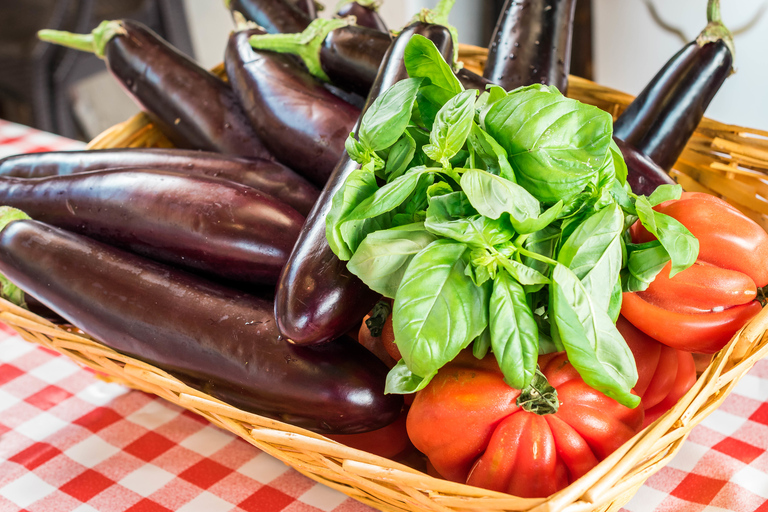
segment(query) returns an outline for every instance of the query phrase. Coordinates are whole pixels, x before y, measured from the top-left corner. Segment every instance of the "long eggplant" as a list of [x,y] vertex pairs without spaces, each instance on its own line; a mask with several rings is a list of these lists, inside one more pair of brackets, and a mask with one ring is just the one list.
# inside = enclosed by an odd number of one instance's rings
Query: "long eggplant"
[[348,338],[316,348],[290,346],[281,339],[275,325],[272,300],[238,292],[168,266],[153,262],[72,233],[29,220],[17,220],[9,223],[0,233],[0,272],[25,291],[38,297],[45,305],[107,346],[168,371],[189,384],[242,409],[325,434],[359,433],[382,427],[398,418],[402,405],[402,397],[383,394],[387,369],[375,356]]
[[349,16],[355,16],[357,25],[380,31],[381,32],[390,33],[383,19],[378,12],[382,0],[359,0],[343,2],[337,11],[336,16],[342,18]]
[[210,152],[175,149],[135,148],[120,148],[82,151],[64,151],[15,155],[0,159],[0,176],[28,178],[75,174],[100,170],[131,169],[149,169],[170,171],[187,174],[222,178],[260,190],[287,204],[306,216],[319,196],[319,190],[298,174],[279,163],[267,159],[233,157]]
[[571,44],[576,0],[506,0],[489,45],[488,59],[483,73],[484,77],[507,90],[537,83],[556,86],[564,94],[567,88],[571,51]]
[[665,184],[675,185],[674,180],[650,158],[632,146],[617,138],[613,138],[621,151],[628,170],[627,181],[634,193],[640,195],[650,195],[659,186]]
[[708,6],[708,25],[696,39],[684,47],[670,59],[653,79],[614,123],[614,135],[640,151],[667,172],[671,169],[701,120],[707,107],[725,80],[733,71],[734,50],[732,36],[721,22],[719,0],[710,0]]
[[248,20],[254,22],[270,34],[291,33],[296,33],[304,31],[313,19],[298,6],[286,0],[225,0],[225,4],[232,13],[239,12]]
[[[326,342],[334,339],[360,325],[362,319],[380,298],[346,268],[346,263],[338,259],[329,247],[326,237],[326,218],[331,206],[332,199],[357,165],[345,152],[309,215],[278,284],[276,296],[276,314],[279,330],[284,336],[295,344],[306,345]],[[366,109],[380,93],[398,81],[408,76],[403,60],[404,50],[412,35],[420,34],[432,40],[446,60],[452,57],[453,43],[450,32],[446,27],[419,21],[405,28],[390,46],[368,99]]]
[[303,216],[285,204],[255,189],[220,179],[201,176],[189,176],[170,172],[141,170],[115,170],[31,179],[0,177],[0,204],[20,209],[34,219],[76,232],[150,258],[194,271],[240,283],[260,285],[275,284],[297,238],[304,220]]
[[314,0],[295,0],[291,3],[295,6],[308,17],[309,21],[317,18],[317,13],[318,7]]
[[105,59],[108,69],[125,90],[160,129],[177,147],[204,150],[249,157],[271,158],[238,102],[234,93],[227,84],[178,51],[144,25],[130,20],[104,21],[90,34],[82,35],[50,30],[39,31],[40,39],[91,52]]
[[256,33],[264,33],[257,28],[233,33],[228,43],[225,56],[225,67],[232,86],[251,121],[276,158],[319,186],[324,185],[344,151],[344,144],[360,114],[360,110],[334,95],[290,57],[266,51],[255,51],[250,47],[249,38]]

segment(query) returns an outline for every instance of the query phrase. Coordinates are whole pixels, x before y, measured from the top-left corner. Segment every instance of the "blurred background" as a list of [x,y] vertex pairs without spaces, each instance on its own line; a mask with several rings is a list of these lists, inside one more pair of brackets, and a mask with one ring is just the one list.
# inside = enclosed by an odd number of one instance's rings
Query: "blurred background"
[[[0,0],[0,117],[80,140],[89,140],[105,129],[131,116],[138,110],[105,71],[103,62],[91,55],[38,42],[34,33],[41,28],[55,28],[87,33],[103,19],[132,18],[142,21],[206,67],[212,67],[221,61],[227,36],[232,27],[231,17],[220,0]],[[578,0],[572,73],[636,95],[663,64],[687,42],[695,38],[705,24],[705,0]],[[737,73],[728,79],[707,111],[707,116],[723,122],[768,130],[768,96],[765,92],[768,74],[764,56],[768,48],[768,17],[765,13],[767,0],[722,0],[723,21],[735,33]],[[486,47],[503,0],[457,0],[450,21],[458,28],[461,42]],[[420,8],[433,7],[437,0],[384,0],[381,13],[391,29],[401,28]],[[326,7],[322,15],[330,17],[338,0],[321,0]]]

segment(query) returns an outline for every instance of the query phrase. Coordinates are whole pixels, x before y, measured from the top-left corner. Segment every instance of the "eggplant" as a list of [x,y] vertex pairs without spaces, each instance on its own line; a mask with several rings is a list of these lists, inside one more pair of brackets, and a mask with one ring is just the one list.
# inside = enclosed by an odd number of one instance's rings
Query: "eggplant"
[[234,33],[230,36],[225,55],[225,67],[231,84],[247,114],[275,157],[317,185],[324,185],[344,151],[344,145],[360,114],[360,110],[334,95],[290,57],[272,52],[252,50],[248,38],[257,33],[264,33],[258,29],[251,29]]
[[537,83],[556,86],[563,94],[567,89],[571,52],[571,46],[576,0],[506,0],[492,36],[483,76],[492,82],[508,90]]
[[[232,13],[239,12],[248,20],[254,22],[268,33],[273,34],[303,32],[314,18],[304,12],[297,5],[285,0],[225,0],[225,4]],[[299,0],[300,4],[306,0]]]
[[149,170],[114,170],[32,179],[0,177],[0,204],[20,209],[34,219],[108,243],[156,260],[230,281],[252,285],[275,284],[299,234],[305,218],[287,205],[255,189],[220,179]]
[[181,53],[141,23],[129,20],[104,21],[90,34],[82,35],[44,29],[38,33],[40,39],[85,51],[90,51],[105,59],[108,69],[126,91],[158,127],[178,148],[198,149],[248,157],[271,158],[228,85]]
[[317,13],[318,7],[314,0],[295,0],[292,4],[296,7],[307,16],[309,20],[317,19]]
[[614,136],[624,141],[646,155],[662,169],[669,171],[677,160],[702,118],[707,107],[728,76],[733,72],[734,50],[732,36],[721,22],[719,0],[710,0],[708,7],[708,25],[695,41],[688,44],[670,59],[614,123]]
[[335,16],[342,18],[349,16],[355,16],[357,25],[380,31],[381,32],[390,33],[384,21],[378,12],[382,0],[358,0],[343,2],[339,8]]
[[621,151],[628,169],[627,181],[634,193],[640,195],[651,195],[658,186],[666,184],[674,185],[675,181],[670,176],[653,161],[647,156],[632,146],[615,137],[614,140]]
[[306,216],[319,195],[319,190],[298,174],[279,163],[266,159],[234,157],[208,152],[174,149],[140,148],[120,148],[82,151],[64,151],[15,155],[0,159],[0,176],[28,178],[75,174],[100,170],[131,169],[149,169],[169,171],[191,175],[216,177],[251,187],[266,193],[285,203]]
[[296,347],[283,342],[275,326],[272,299],[242,293],[170,267],[32,220],[14,220],[0,232],[0,272],[26,292],[38,297],[45,305],[105,345],[117,351],[161,368],[188,384],[244,410],[325,434],[348,434],[374,430],[393,422],[401,413],[402,397],[383,394],[387,367],[349,337],[321,347]]
[[[363,318],[380,298],[346,268],[346,263],[340,260],[331,250],[326,239],[326,219],[334,196],[357,165],[345,151],[303,227],[298,240],[280,278],[275,299],[276,316],[279,330],[293,344],[308,345],[330,341],[359,326]],[[450,60],[453,50],[453,43],[450,32],[446,27],[419,21],[405,28],[390,46],[367,100],[366,108],[385,90],[395,83],[408,77],[403,58],[405,47],[413,34],[420,34],[432,40],[445,58]]]
[[269,34],[257,35],[251,39],[251,45],[255,50],[270,51],[291,54],[299,57],[312,75],[324,81],[329,82],[343,89],[367,97],[384,56],[392,41],[391,35],[387,32],[351,24],[350,19],[317,19],[302,33]]

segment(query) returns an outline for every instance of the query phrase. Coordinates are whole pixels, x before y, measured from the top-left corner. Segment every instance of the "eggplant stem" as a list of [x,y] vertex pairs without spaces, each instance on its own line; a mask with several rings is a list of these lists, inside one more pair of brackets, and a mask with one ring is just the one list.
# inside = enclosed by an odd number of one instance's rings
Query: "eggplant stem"
[[[24,292],[8,279],[4,275],[0,274],[0,296],[18,306],[26,308],[25,296]],[[17,220],[30,219],[28,215],[22,211],[8,206],[0,206],[0,232],[9,224]]]
[[64,31],[60,31],[47,29],[40,30],[37,35],[39,39],[45,41],[82,51],[93,53],[100,58],[104,58],[105,50],[107,43],[114,37],[118,35],[123,35],[127,33],[123,26],[121,21],[117,20],[111,21],[104,21],[95,29],[89,34],[77,34]]
[[232,11],[232,16],[235,23],[236,29],[237,32],[254,29],[259,29],[264,31],[264,28],[254,22],[247,19],[241,12],[237,11]]
[[735,55],[736,57],[735,47],[732,34],[728,28],[722,22],[720,7],[720,0],[709,0],[707,6],[707,16],[708,24],[705,28],[699,35],[696,40],[698,46],[703,46],[708,43],[722,41],[728,48],[735,62]]
[[320,61],[320,50],[327,35],[333,30],[354,24],[354,17],[349,17],[342,19],[324,19],[320,18],[313,20],[303,32],[295,34],[268,34],[251,36],[249,42],[254,49],[293,54],[301,58],[307,68],[312,75],[326,82],[330,81],[328,75],[323,71]]

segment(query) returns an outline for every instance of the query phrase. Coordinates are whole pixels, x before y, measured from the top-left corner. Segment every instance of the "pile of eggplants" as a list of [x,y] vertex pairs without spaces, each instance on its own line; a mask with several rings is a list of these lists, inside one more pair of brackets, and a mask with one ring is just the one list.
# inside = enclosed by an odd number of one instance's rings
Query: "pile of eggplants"
[[[160,367],[190,385],[242,409],[327,434],[351,434],[378,429],[397,419],[403,405],[400,396],[383,394],[387,367],[347,335],[379,299],[332,253],[326,238],[326,221],[333,197],[357,165],[344,150],[348,135],[357,130],[360,117],[379,94],[407,75],[402,56],[410,36],[420,34],[431,40],[449,63],[453,61],[455,43],[446,17],[454,0],[441,0],[434,16],[424,12],[394,38],[375,11],[378,1],[343,2],[335,20],[318,20],[313,0],[231,0],[226,3],[239,25],[230,38],[224,58],[228,81],[206,71],[141,24],[128,20],[107,21],[86,36],[43,30],[41,38],[100,55],[115,78],[151,120],[180,149],[124,149],[20,155],[0,160],[0,204],[16,208],[0,208],[0,273],[25,292],[12,295],[52,317],[71,322],[110,348]],[[627,163],[634,192],[648,194],[658,185],[671,182],[668,173],[713,97],[733,68],[733,42],[720,20],[719,0],[709,0],[707,29],[670,60],[615,123],[615,139]],[[567,89],[575,0],[506,1],[493,35],[483,76],[455,67],[463,87],[483,90],[492,83],[507,89],[539,83]],[[244,25],[243,17],[259,26]]]

